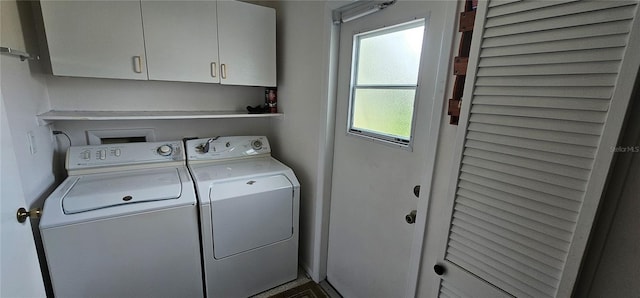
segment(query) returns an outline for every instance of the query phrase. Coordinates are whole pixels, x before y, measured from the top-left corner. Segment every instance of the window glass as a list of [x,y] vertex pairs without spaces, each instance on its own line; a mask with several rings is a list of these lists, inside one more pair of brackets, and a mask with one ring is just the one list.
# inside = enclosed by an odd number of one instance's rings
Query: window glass
[[424,19],[395,26],[355,35],[350,100],[350,119],[349,132],[363,135],[397,143],[408,144],[411,139],[418,74],[424,31]]
[[375,132],[407,140],[411,139],[410,138],[415,94],[415,90],[390,89],[362,89],[356,90],[353,103],[353,121],[352,128],[357,130]]
[[371,34],[371,36],[364,35],[360,37],[359,45],[357,85],[378,84],[416,84],[419,65],[424,27],[420,26],[399,31],[382,34]]

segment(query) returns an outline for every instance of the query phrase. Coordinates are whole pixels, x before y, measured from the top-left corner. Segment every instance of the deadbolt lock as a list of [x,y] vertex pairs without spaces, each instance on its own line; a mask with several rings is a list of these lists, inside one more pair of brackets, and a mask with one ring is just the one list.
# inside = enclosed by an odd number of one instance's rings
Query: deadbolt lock
[[405,216],[405,219],[408,224],[413,224],[415,223],[416,215],[417,211],[416,210],[412,210],[410,213]]

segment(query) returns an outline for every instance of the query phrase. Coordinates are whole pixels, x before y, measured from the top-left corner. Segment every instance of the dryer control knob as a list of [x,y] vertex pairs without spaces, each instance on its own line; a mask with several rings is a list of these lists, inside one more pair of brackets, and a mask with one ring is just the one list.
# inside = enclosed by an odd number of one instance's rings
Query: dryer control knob
[[254,150],[258,150],[262,149],[263,144],[262,143],[261,141],[257,139],[257,140],[252,141],[251,145]]
[[171,146],[167,145],[161,145],[157,150],[158,154],[162,155],[163,156],[168,156],[172,154],[173,150]]

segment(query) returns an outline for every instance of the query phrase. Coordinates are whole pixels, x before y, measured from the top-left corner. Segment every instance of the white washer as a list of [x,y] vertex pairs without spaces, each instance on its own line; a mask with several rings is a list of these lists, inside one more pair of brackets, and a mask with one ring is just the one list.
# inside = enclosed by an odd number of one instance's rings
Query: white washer
[[267,138],[263,136],[241,136],[191,140],[186,143],[189,168],[195,182],[200,208],[204,266],[207,297],[246,297],[269,289],[295,279],[297,275],[298,253],[298,223],[300,184],[291,169],[270,156],[271,151]]
[[203,297],[203,290],[197,204],[194,188],[186,166],[182,142],[171,142],[118,144],[72,147],[67,152],[66,165],[69,175],[55,191],[46,199],[40,224],[40,229],[54,292],[56,297]]

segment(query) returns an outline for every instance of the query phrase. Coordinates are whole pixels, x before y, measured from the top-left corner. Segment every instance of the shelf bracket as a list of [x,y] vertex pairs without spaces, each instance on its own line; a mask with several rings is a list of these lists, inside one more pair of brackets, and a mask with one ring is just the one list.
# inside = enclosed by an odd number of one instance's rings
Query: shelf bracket
[[47,126],[51,124],[52,122],[53,121],[43,119],[39,116],[36,116],[36,120],[39,126]]
[[20,57],[21,62],[22,61],[29,60],[40,60],[40,56],[36,55],[35,56],[25,52],[17,50],[7,47],[0,47],[0,53],[2,53],[14,56]]

